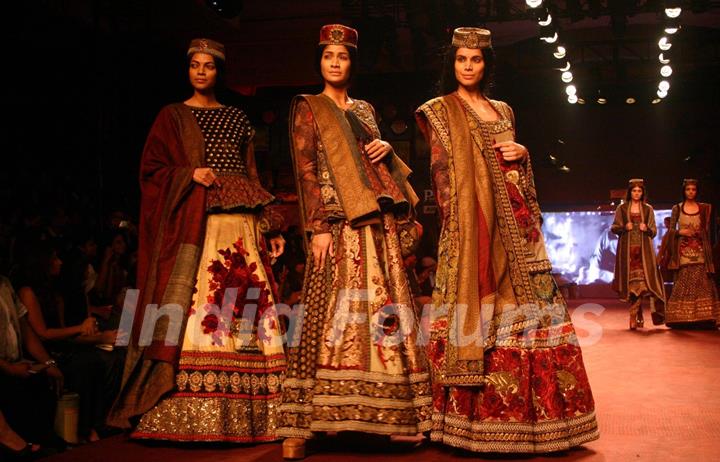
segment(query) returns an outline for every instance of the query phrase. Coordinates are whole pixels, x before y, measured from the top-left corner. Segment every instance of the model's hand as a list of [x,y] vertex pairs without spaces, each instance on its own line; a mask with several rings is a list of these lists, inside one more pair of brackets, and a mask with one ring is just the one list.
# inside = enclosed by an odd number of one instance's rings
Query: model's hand
[[392,150],[392,146],[387,142],[379,139],[376,139],[371,142],[365,146],[365,150],[372,163],[377,163],[389,154]]
[[312,238],[311,245],[313,255],[314,265],[315,268],[324,268],[327,255],[334,257],[334,251],[331,233],[321,233],[319,234],[314,234]]
[[271,250],[270,257],[276,258],[280,256],[284,253],[284,249],[285,241],[282,236],[276,236],[269,240],[271,246]]
[[215,174],[211,168],[196,168],[193,173],[193,181],[202,185],[206,187],[209,187],[217,182],[217,178]]
[[634,226],[632,222],[628,222],[627,224],[626,222],[625,229],[628,231],[632,231]]
[[639,227],[642,232],[644,232],[648,230],[648,228],[646,224],[641,222]]
[[526,147],[520,144],[513,141],[502,141],[504,142],[495,143],[493,146],[494,149],[499,149],[503,155],[503,159],[508,162],[521,161],[525,159],[529,154],[529,152]]

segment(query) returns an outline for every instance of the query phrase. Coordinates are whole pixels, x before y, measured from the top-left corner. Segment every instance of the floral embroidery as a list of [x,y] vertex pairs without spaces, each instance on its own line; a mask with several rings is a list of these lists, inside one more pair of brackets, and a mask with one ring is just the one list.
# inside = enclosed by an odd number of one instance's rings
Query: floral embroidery
[[[207,269],[212,275],[209,285],[211,293],[208,297],[205,307],[207,313],[201,324],[205,334],[212,335],[214,345],[223,345],[223,338],[251,329],[257,329],[257,336],[259,340],[267,340],[271,336],[267,331],[276,327],[274,321],[269,323],[258,323],[258,320],[263,319],[266,312],[274,307],[271,296],[271,289],[275,287],[273,281],[262,281],[257,273],[258,267],[257,263],[253,262],[248,265],[246,258],[249,254],[245,249],[241,238],[233,244],[233,249],[219,249],[218,253],[222,256],[222,260],[213,260]],[[245,310],[257,307],[252,326],[246,326],[241,322]],[[236,298],[231,308],[224,305],[227,288],[237,290]],[[229,326],[224,316],[217,315],[226,309],[233,309]],[[269,261],[263,262],[269,278],[272,273],[269,267]],[[261,253],[267,254],[263,246]],[[231,296],[229,301],[233,302]]]

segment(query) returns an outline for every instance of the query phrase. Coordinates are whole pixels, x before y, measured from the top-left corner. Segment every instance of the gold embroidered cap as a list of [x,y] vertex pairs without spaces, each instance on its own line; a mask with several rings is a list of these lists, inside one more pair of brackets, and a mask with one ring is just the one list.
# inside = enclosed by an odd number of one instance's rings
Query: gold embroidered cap
[[639,178],[633,178],[635,179],[630,179],[628,183],[628,186],[634,187],[635,186],[644,186],[644,180]]
[[325,25],[321,28],[320,33],[319,45],[343,45],[357,49],[358,37],[358,31],[352,28],[341,24],[328,24],[330,25]]
[[696,179],[687,178],[683,180],[683,187],[690,185],[694,185],[697,186],[699,182],[698,181],[697,179]]
[[471,27],[461,27],[455,29],[453,33],[452,44],[453,47],[462,48],[478,49],[489,48],[491,45],[491,32],[486,29]]
[[225,49],[224,45],[214,40],[203,38],[196,38],[191,41],[187,52],[187,56],[190,56],[195,53],[205,53],[211,55],[220,60],[225,61]]

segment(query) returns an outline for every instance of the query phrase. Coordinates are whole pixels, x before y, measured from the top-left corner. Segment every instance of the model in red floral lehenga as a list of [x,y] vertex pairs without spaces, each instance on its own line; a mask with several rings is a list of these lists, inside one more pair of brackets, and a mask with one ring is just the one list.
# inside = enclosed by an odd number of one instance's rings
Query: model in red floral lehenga
[[515,141],[514,117],[511,108],[505,103],[484,97],[494,61],[489,30],[463,27],[455,30],[441,84],[444,96],[428,101],[417,110],[417,120],[431,148],[432,175],[442,223],[428,352],[433,371],[433,428],[430,439],[470,451],[531,453],[563,450],[599,438],[593,400],[580,349],[566,306],[553,280],[540,227],[540,216],[528,151]]

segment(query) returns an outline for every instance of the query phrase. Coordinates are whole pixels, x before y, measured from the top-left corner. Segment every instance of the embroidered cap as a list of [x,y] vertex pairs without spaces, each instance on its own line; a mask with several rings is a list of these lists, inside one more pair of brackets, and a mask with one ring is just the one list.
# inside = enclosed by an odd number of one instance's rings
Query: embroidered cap
[[357,30],[341,24],[331,24],[329,25],[325,25],[321,28],[320,33],[319,45],[343,45],[357,49],[358,38],[358,34]]
[[491,47],[491,32],[486,29],[471,27],[461,27],[454,30],[452,40],[452,46],[459,48],[482,49]]
[[628,183],[628,186],[634,187],[635,186],[644,186],[644,180],[639,178],[633,178],[635,179],[630,179]]
[[191,41],[187,52],[187,56],[190,56],[195,53],[205,53],[211,55],[220,60],[225,61],[225,49],[224,45],[214,40],[203,38],[198,38]]
[[683,180],[683,187],[690,185],[694,185],[697,186],[699,182],[698,181],[697,179],[696,179],[687,178]]

